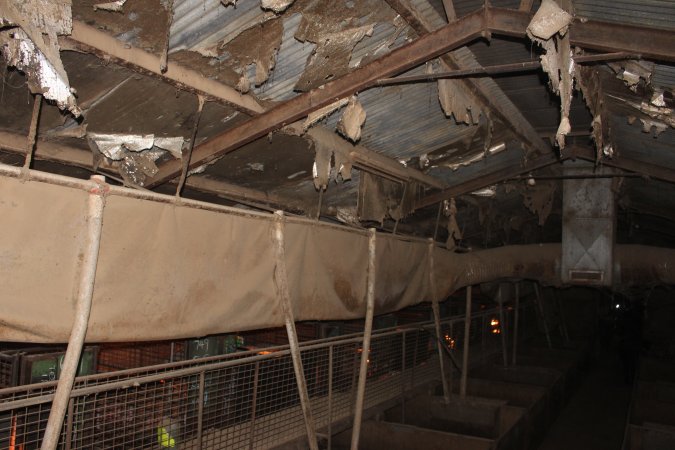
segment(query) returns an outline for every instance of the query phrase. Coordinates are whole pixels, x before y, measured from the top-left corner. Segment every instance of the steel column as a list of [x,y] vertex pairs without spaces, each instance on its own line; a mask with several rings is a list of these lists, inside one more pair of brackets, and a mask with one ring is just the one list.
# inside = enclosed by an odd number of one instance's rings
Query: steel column
[[255,427],[257,408],[257,396],[259,377],[260,361],[256,361],[254,368],[253,387],[251,406],[251,420],[249,434],[249,450],[252,450],[254,445],[255,431]]
[[471,311],[472,305],[472,286],[467,286],[466,291],[466,299],[465,322],[464,331],[463,354],[462,370],[460,386],[460,399],[464,400],[466,396],[469,360],[470,342]]
[[61,369],[61,373],[50,412],[41,447],[42,450],[54,450],[58,444],[65,415],[77,370],[87,331],[91,309],[100,244],[104,209],[107,186],[103,177],[96,175],[91,177],[91,186],[88,199],[87,233],[85,241],[75,308],[75,317],[68,345]]
[[549,329],[548,324],[542,302],[540,289],[539,285],[536,281],[534,284],[535,294],[535,300],[539,314],[541,318],[547,342],[549,349],[553,348],[552,347],[552,343]]
[[314,422],[311,410],[311,406],[307,389],[293,314],[288,285],[285,261],[283,212],[277,211],[275,214],[274,240],[276,253],[275,284],[280,305],[284,315],[285,323],[293,365],[305,422],[309,445],[311,450],[318,450],[318,445]]
[[506,335],[506,329],[504,317],[503,306],[503,300],[502,283],[499,283],[498,294],[499,320],[500,332],[502,347],[503,363],[504,367],[508,366],[507,346]]
[[328,401],[327,407],[328,411],[327,414],[328,418],[327,433],[327,450],[331,450],[332,446],[332,408],[333,386],[333,358],[334,346],[330,345],[328,348],[328,355],[329,359],[328,366]]
[[197,424],[198,428],[197,433],[197,448],[202,448],[203,426],[203,411],[204,403],[205,381],[205,373],[203,370],[199,375],[198,398],[198,409]]
[[519,316],[520,296],[519,287],[519,283],[516,282],[514,286],[515,290],[515,298],[514,321],[513,335],[512,354],[512,365],[516,367],[517,359],[517,348],[518,336]]
[[364,333],[360,366],[356,403],[351,443],[351,450],[357,450],[359,445],[360,431],[364,403],[368,361],[372,331],[372,325],[374,313],[376,273],[376,231],[372,227],[369,231],[368,258],[367,295],[366,313]]
[[[434,241],[430,239],[429,246],[429,273],[430,291],[432,298],[432,308],[434,316],[434,322],[437,348],[439,359],[441,379],[443,388],[443,394],[445,403],[448,404],[452,395],[451,388],[448,384],[448,380],[445,373],[445,359],[443,353],[443,337],[440,322],[440,310],[437,293],[434,269],[434,260],[433,256],[434,250]],[[450,371],[452,372],[452,367],[450,367]]]

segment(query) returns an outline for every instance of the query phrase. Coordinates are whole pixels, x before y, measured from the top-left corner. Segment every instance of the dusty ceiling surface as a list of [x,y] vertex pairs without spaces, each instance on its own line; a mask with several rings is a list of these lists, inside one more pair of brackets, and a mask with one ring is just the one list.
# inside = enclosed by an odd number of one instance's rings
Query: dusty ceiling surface
[[672,246],[675,240],[675,120],[672,107],[675,82],[675,3],[668,0],[569,0],[565,1],[467,0],[121,0],[105,3],[97,0],[0,2],[0,40],[4,81],[0,90],[0,161],[22,166],[28,148],[35,148],[31,167],[83,178],[96,171],[128,186],[263,210],[277,209],[356,227],[376,226],[383,230],[447,240],[450,246],[479,247],[560,240],[562,166],[566,159],[582,159],[614,168],[619,241]]

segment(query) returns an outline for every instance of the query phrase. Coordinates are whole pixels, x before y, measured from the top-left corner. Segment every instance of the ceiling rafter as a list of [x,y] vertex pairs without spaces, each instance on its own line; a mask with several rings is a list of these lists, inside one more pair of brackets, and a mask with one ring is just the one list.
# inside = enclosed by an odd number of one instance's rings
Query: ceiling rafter
[[[471,79],[458,80],[469,94],[487,110],[502,122],[512,128],[512,132],[529,147],[537,150],[541,153],[547,153],[553,150],[551,146],[545,143],[534,128],[512,103],[508,109],[502,104],[491,101],[491,94],[485,90],[481,84]],[[434,31],[434,26],[407,0],[385,0],[393,9],[403,17],[420,37]],[[460,63],[452,54],[448,53],[440,57],[441,64],[445,71],[470,68]],[[513,115],[513,111],[517,111],[517,115]]]
[[[233,201],[245,204],[251,204],[255,206],[270,206],[272,210],[282,206],[285,210],[303,212],[305,207],[297,200],[258,190],[244,187],[200,175],[193,175],[186,180],[187,187],[206,193],[218,196]],[[35,159],[78,167],[88,170],[93,170],[93,156],[90,151],[46,140],[38,140],[34,152]],[[0,149],[15,154],[26,155],[26,136],[18,134],[0,131]],[[101,172],[113,173],[115,169],[111,167],[103,166]]]
[[[479,11],[397,49],[341,77],[331,81],[320,87],[309,91],[277,105],[264,113],[254,117],[238,126],[226,131],[195,147],[190,165],[193,168],[212,161],[288,124],[295,122],[322,107],[360,91],[372,85],[373,81],[401,73],[460,46],[480,36],[485,24],[484,14]],[[161,184],[176,177],[181,171],[180,161],[170,161],[162,166],[156,176],[150,182],[151,187]]]
[[[70,45],[103,59],[110,59],[123,66],[140,73],[154,76],[187,91],[208,96],[212,100],[231,105],[248,114],[255,115],[265,112],[265,107],[259,104],[255,98],[249,95],[244,95],[227,85],[207,78],[178,64],[169,62],[168,70],[164,73],[159,70],[159,57],[124,43],[94,28],[74,20],[73,33],[66,41]],[[349,147],[351,159],[355,165],[366,170],[371,169],[379,172],[392,173],[402,180],[414,180],[432,188],[442,189],[446,186],[443,182],[415,169],[407,168],[394,159],[381,155],[362,146],[352,146],[345,140],[345,147]],[[202,180],[197,182],[187,184],[193,187],[204,186],[209,188],[218,187]],[[263,197],[253,195],[259,199]]]
[[[624,52],[656,60],[675,61],[675,31],[625,24],[612,23],[593,20],[576,20],[570,27],[570,45],[607,52]],[[487,12],[489,31],[496,34],[517,37],[526,37],[526,29],[531,20],[533,13],[511,9],[491,7]]]
[[95,55],[102,59],[109,60],[143,74],[157,77],[183,90],[206,96],[208,99],[227,104],[249,115],[255,115],[263,112],[264,108],[255,98],[249,95],[239,93],[236,89],[205,77],[199,73],[175,63],[169,62],[166,72],[162,73],[160,69],[160,58],[143,50],[125,43],[93,27],[74,19],[72,33],[69,37],[61,38],[65,48],[72,48]]
[[[425,196],[416,203],[415,209],[423,208],[455,197],[473,192],[518,176],[532,172],[561,162],[561,159],[553,152],[549,152],[526,162],[503,167],[494,171],[452,186],[442,191]],[[569,152],[564,159],[568,159],[573,156],[573,152]]]

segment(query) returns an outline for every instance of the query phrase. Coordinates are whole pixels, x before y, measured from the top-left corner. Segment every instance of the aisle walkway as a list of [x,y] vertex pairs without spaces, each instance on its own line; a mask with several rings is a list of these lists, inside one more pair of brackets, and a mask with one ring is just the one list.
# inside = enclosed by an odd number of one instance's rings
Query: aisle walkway
[[623,373],[617,353],[611,353],[596,361],[586,379],[551,428],[539,450],[619,450],[622,446],[625,423],[632,389],[624,381]]

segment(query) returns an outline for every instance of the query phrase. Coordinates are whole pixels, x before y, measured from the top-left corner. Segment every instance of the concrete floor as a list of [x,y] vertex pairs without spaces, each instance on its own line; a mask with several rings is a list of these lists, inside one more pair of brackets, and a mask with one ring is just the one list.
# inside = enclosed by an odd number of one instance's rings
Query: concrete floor
[[583,383],[550,429],[539,450],[619,450],[622,444],[626,420],[631,394],[631,386],[625,383],[623,370],[617,352],[609,352],[595,362]]

